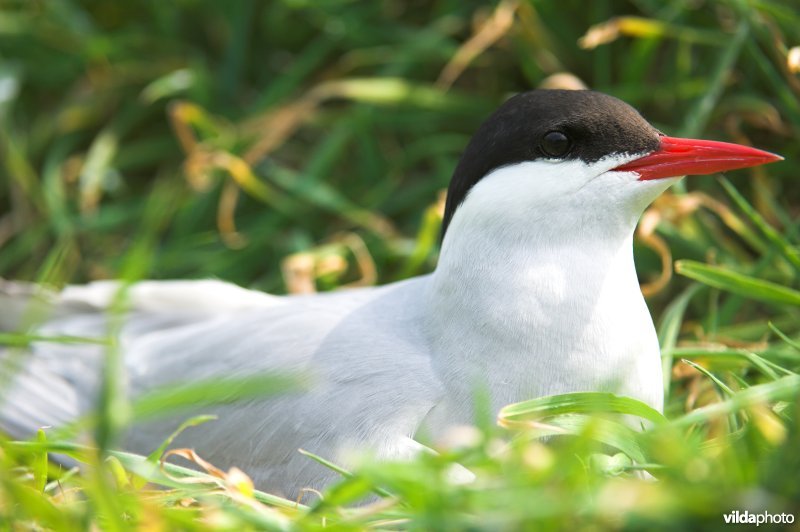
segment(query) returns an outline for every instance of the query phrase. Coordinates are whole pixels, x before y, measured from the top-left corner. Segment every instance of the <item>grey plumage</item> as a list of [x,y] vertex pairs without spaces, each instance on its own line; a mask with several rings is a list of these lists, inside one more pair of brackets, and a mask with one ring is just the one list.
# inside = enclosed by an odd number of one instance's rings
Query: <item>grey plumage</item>
[[[194,446],[203,457],[221,467],[237,465],[251,475],[260,487],[292,495],[304,487],[320,488],[336,474],[296,452],[300,447],[347,466],[353,450],[370,452],[380,458],[404,458],[420,450],[414,437],[425,432],[436,440],[455,425],[473,422],[472,399],[477,388],[486,393],[493,414],[509,403],[549,394],[605,390],[636,398],[660,411],[663,399],[660,353],[653,323],[638,286],[632,251],[633,230],[644,208],[687,170],[707,173],[779,160],[778,156],[736,145],[659,136],[635,111],[616,99],[586,91],[551,93],[532,92],[510,100],[480,128],[452,179],[440,260],[434,273],[385,286],[309,296],[277,297],[215,281],[149,281],[131,287],[128,313],[118,339],[126,370],[129,397],[182,384],[272,372],[303,374],[308,388],[272,398],[253,399],[201,410],[220,415],[218,420],[188,430],[175,445]],[[37,342],[24,349],[0,349],[0,366],[6,372],[0,405],[0,428],[25,438],[42,425],[61,426],[91,411],[97,395],[103,345]],[[0,330],[29,330],[41,335],[104,336],[108,328],[108,309],[118,285],[105,281],[44,295],[28,285],[0,284]],[[134,426],[122,444],[128,449],[149,454],[180,423],[180,415]],[[556,153],[546,145],[555,131],[560,142]]]
[[[429,360],[420,357],[418,316],[411,301],[420,282],[416,280],[387,287],[312,297],[276,298],[215,281],[142,283],[131,290],[131,309],[119,338],[126,360],[129,393],[134,398],[149,390],[211,378],[246,376],[263,372],[304,374],[311,389],[274,398],[249,400],[230,405],[204,408],[201,412],[218,414],[220,419],[188,431],[176,444],[194,447],[205,458],[221,466],[237,465],[249,473],[259,485],[290,494],[303,487],[319,487],[336,475],[296,452],[299,446],[335,460],[346,460],[347,448],[369,448],[386,457],[406,457],[416,445],[409,439],[437,399],[440,387],[430,375]],[[23,362],[0,406],[0,426],[19,437],[29,436],[38,426],[61,426],[90,411],[98,390],[98,373],[104,346],[37,342],[20,358]],[[106,333],[107,305],[116,288],[114,284],[100,283],[66,290],[62,297],[52,294],[41,303],[52,305],[51,314],[36,334],[99,337]],[[177,425],[182,417],[172,416],[168,419],[134,426],[121,444],[132,451],[149,454]],[[19,285],[5,284],[0,295],[0,308],[20,310],[31,302],[30,293]],[[370,352],[363,352],[365,328],[371,331]],[[398,383],[397,370],[409,379]]]

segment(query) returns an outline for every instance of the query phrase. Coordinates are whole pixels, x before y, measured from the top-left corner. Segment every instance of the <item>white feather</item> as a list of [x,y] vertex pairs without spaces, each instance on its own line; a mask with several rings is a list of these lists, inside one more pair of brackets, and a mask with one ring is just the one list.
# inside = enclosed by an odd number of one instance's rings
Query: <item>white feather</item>
[[579,161],[557,162],[526,162],[497,169],[475,185],[452,219],[427,299],[431,315],[438,318],[429,322],[434,367],[448,390],[435,412],[437,425],[446,419],[471,420],[469,396],[477,386],[487,386],[495,413],[505,404],[543,395],[576,391],[609,390],[640,399],[660,410],[663,403],[659,347],[652,320],[639,289],[632,254],[632,237],[636,222],[647,204],[677,179],[638,182],[636,174],[608,171],[632,158],[618,155],[588,165]]

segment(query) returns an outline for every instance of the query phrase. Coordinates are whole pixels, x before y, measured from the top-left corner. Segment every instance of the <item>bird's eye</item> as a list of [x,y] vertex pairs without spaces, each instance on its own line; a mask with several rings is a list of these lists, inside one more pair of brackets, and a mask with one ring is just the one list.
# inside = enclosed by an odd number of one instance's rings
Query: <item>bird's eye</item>
[[554,157],[562,157],[568,152],[571,146],[571,141],[565,134],[559,131],[550,131],[544,135],[541,144],[541,149],[547,156]]

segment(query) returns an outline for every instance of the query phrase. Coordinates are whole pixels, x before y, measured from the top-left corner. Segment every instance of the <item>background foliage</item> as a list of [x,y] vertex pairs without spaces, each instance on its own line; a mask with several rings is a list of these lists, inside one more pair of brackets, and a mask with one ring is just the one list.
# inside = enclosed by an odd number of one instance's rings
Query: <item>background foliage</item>
[[[800,7],[795,0],[637,1],[508,0],[498,4],[456,1],[212,1],[0,0],[0,277],[60,284],[103,278],[221,278],[269,292],[302,291],[397,280],[434,268],[443,189],[472,130],[509,94],[539,86],[585,85],[624,98],[665,133],[747,143],[782,154],[787,162],[730,174],[729,181],[691,177],[646,212],[635,246],[637,265],[660,331],[667,376],[667,419],[641,435],[621,435],[625,430],[585,411],[639,413],[635,404],[611,405],[596,395],[523,405],[497,429],[490,420],[437,457],[424,457],[412,466],[368,465],[320,499],[309,494],[311,510],[252,491],[244,476],[219,473],[219,489],[179,483],[139,457],[83,451],[69,441],[3,444],[0,448],[0,519],[55,528],[152,526],[193,528],[406,526],[423,528],[572,527],[612,528],[722,526],[722,513],[735,509],[800,512],[797,411],[799,310],[797,233],[800,97]],[[94,466],[57,483],[43,460],[45,448],[79,454]],[[479,473],[475,484],[453,485],[444,472],[456,460]],[[343,506],[375,489],[394,496],[360,511]],[[545,447],[531,436],[555,428],[572,435]],[[645,466],[660,482],[642,481],[630,472]],[[597,441],[615,445],[621,454],[598,454]],[[152,492],[141,477],[178,488]],[[3,336],[0,343],[20,342],[20,337]]]

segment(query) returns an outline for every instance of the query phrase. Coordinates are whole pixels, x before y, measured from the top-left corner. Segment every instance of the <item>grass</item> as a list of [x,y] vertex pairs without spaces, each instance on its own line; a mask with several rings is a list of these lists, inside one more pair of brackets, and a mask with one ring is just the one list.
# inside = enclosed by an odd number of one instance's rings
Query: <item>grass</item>
[[[111,339],[102,404],[93,420],[98,437],[88,446],[49,428],[28,442],[0,440],[0,527],[12,529],[317,529],[409,528],[426,529],[667,529],[724,528],[723,514],[734,509],[800,515],[800,402],[800,301],[797,209],[800,118],[800,79],[786,57],[800,41],[800,14],[792,3],[772,0],[593,2],[509,1],[494,5],[476,2],[196,1],[144,2],[0,0],[0,277],[60,285],[102,278],[221,278],[271,292],[389,282],[431,270],[435,266],[442,190],[469,135],[492,108],[510,93],[537,86],[554,73],[569,72],[591,87],[626,99],[665,133],[755,144],[786,157],[783,163],[715,178],[689,178],[650,207],[636,236],[635,259],[661,339],[667,392],[664,418],[631,400],[592,393],[543,398],[507,408],[499,420],[480,419],[441,448],[408,464],[366,463],[321,494],[307,493],[300,504],[256,491],[242,471],[190,470],[159,460],[166,446],[147,458],[123,453],[111,444],[127,421],[181,407],[199,397],[196,388],[147,397],[131,404],[120,390],[120,364]],[[292,382],[269,375],[242,384],[242,398],[262,390],[278,394]],[[46,453],[68,454],[87,464],[82,470],[58,470]],[[474,483],[455,483],[450,472],[457,462],[476,474]],[[619,414],[641,417],[648,428],[636,433],[619,422]],[[21,347],[33,339],[24,333],[0,335],[0,344]],[[351,507],[367,493],[379,496],[374,505]],[[224,383],[206,401],[225,400]]]

